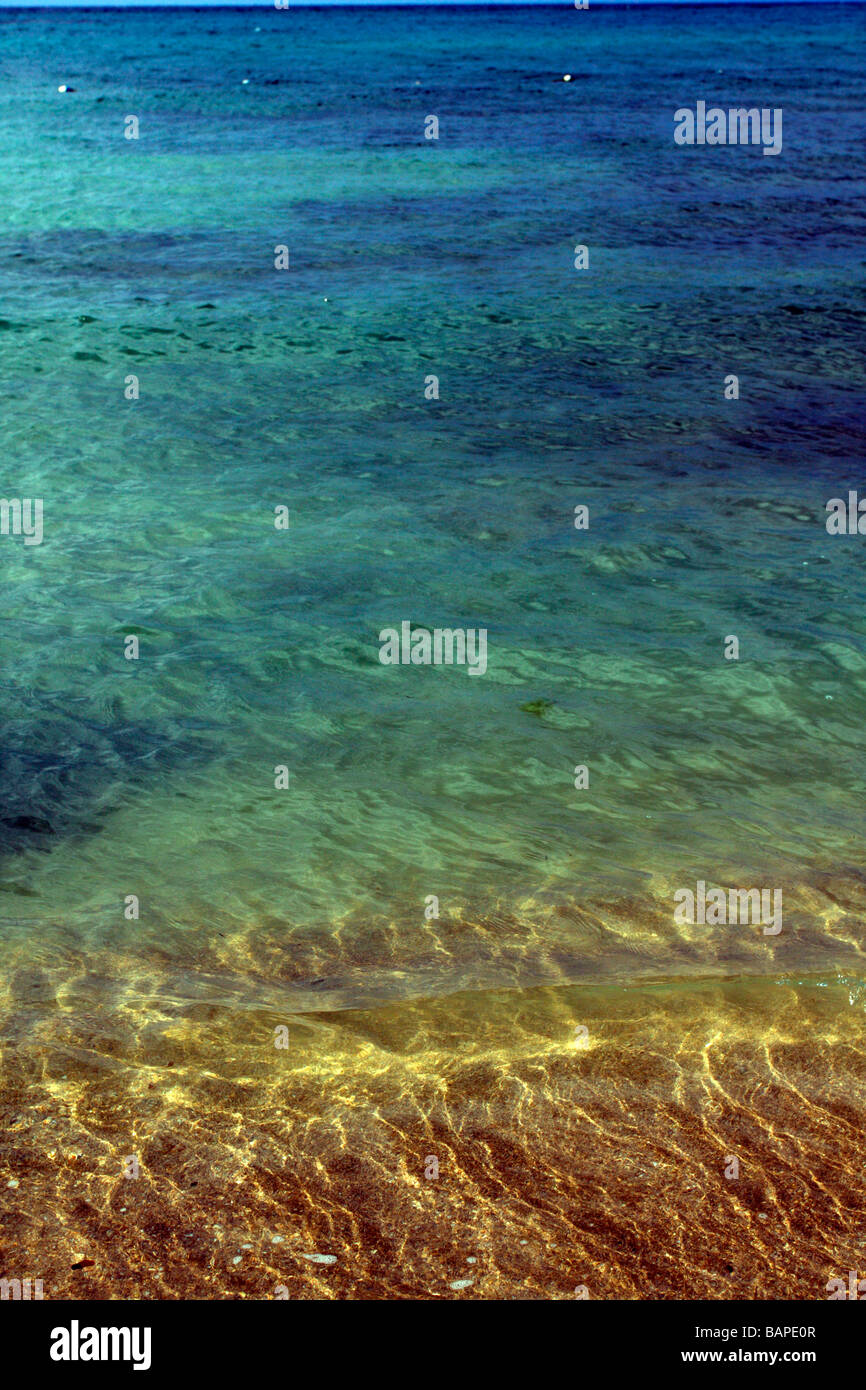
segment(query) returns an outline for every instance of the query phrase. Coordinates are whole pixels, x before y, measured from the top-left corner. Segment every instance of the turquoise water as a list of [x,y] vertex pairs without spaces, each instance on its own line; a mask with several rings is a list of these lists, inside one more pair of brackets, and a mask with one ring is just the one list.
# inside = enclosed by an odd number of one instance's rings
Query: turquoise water
[[[58,981],[85,968],[162,997],[278,998],[289,983],[308,1007],[542,979],[847,968],[859,958],[848,908],[861,905],[866,663],[862,538],[827,536],[824,503],[862,482],[863,7],[755,8],[747,25],[729,10],[299,11],[4,13],[0,19],[0,197],[0,379],[3,383],[4,495],[44,498],[44,544],[5,535],[0,670],[5,718],[0,920],[10,970],[36,964]],[[672,891],[697,881],[785,887],[791,927],[781,938],[674,930]],[[785,150],[677,148],[672,112],[698,100],[785,108]],[[488,671],[380,665],[378,632],[402,623],[488,629]],[[590,270],[574,271],[575,244],[590,246]],[[590,506],[589,531],[573,528],[576,505]],[[739,636],[740,661],[723,659],[727,635]],[[440,117],[439,142],[423,139],[429,113]],[[740,376],[740,400],[722,395],[729,372]],[[274,246],[286,244],[291,268],[274,270]],[[140,637],[139,660],[123,659],[127,635]],[[440,400],[424,399],[427,375],[440,377]],[[125,920],[126,895],[140,898],[140,920]],[[574,789],[575,764],[589,766],[589,788]],[[137,142],[122,135],[129,113],[141,119]],[[274,529],[277,505],[290,508],[289,531]],[[124,399],[127,374],[139,377],[140,399]],[[275,766],[289,768],[289,789],[274,789]]]

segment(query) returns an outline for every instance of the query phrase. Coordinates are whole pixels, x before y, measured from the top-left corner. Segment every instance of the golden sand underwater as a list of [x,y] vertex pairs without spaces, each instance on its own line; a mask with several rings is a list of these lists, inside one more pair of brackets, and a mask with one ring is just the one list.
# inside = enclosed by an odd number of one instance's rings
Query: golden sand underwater
[[[312,944],[298,946],[289,980],[267,965],[266,932],[196,948],[199,999],[171,997],[169,970],[155,971],[151,948],[93,971],[92,959],[24,945],[3,986],[0,1266],[8,1274],[43,1279],[45,1298],[114,1299],[613,1299],[823,1299],[828,1280],[862,1266],[866,994],[850,965],[860,957],[862,884],[849,874],[810,891],[829,908],[823,930],[804,924],[771,943],[750,938],[764,969],[755,977],[502,985],[347,1008],[363,974],[348,931],[337,944],[344,987],[327,997],[328,979],[302,974],[317,964]],[[670,911],[638,915],[632,903],[632,932],[670,953]],[[819,941],[843,963],[834,973],[785,970],[785,962],[818,950]],[[438,948],[459,957],[461,941],[482,939],[485,923],[442,925]],[[603,938],[626,914],[609,907],[595,923]],[[511,947],[531,955],[531,942],[511,924]],[[499,920],[489,935],[506,950],[510,934]],[[265,955],[240,965],[252,940]],[[401,933],[393,938],[395,978],[399,971]],[[138,1177],[123,1176],[135,1157]]]

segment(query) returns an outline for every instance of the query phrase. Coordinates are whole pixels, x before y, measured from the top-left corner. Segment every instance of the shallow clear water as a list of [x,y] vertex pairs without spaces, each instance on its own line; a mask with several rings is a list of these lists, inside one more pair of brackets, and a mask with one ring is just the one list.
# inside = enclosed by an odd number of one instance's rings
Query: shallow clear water
[[[811,977],[863,1008],[843,985],[862,965],[866,584],[860,538],[827,536],[824,503],[858,485],[862,440],[863,8],[827,5],[749,10],[569,10],[5,13],[0,18],[0,342],[6,495],[44,497],[44,544],[2,536],[5,620],[0,631],[4,809],[0,832],[0,923],[13,1038],[51,1048],[55,1002],[84,1028],[67,1054],[135,1047],[201,1002],[303,1015],[503,986],[734,977]],[[698,100],[785,108],[784,154],[674,146],[673,110]],[[673,922],[673,890],[698,881],[785,889],[785,929],[777,939],[744,925],[710,931]],[[402,623],[488,629],[488,671],[380,665],[378,632]],[[590,246],[590,271],[574,271],[575,244]],[[123,139],[126,115],[139,115],[140,140]],[[139,896],[140,920],[124,920],[125,895]],[[574,765],[589,765],[590,787],[574,790]],[[290,247],[290,270],[273,269],[277,244]],[[723,659],[727,635],[740,637],[740,661]],[[740,376],[740,400],[722,396],[729,372]],[[439,142],[423,139],[429,113],[440,117]],[[127,374],[139,376],[140,400],[123,398]],[[440,377],[440,400],[424,400],[427,375]],[[274,789],[274,766],[290,768],[289,790]],[[272,525],[278,504],[291,511],[287,534]],[[140,659],[123,659],[127,635],[139,635]],[[579,503],[591,508],[588,532],[572,524]]]
[[[1,866],[5,917],[120,942],[126,893],[140,896],[143,920],[201,935],[278,918],[288,959],[296,926],[329,926],[358,911],[421,926],[428,893],[451,915],[604,894],[670,894],[669,883],[795,881],[842,862],[859,864],[864,713],[863,572],[856,539],[827,537],[823,503],[856,484],[857,298],[863,162],[856,48],[861,9],[767,10],[749,16],[750,40],[727,14],[537,11],[20,15],[4,16],[2,354],[7,494],[45,497],[45,543],[37,549],[5,537],[4,703],[18,747],[38,765],[12,771],[12,798],[38,799],[57,834],[18,844]],[[673,108],[703,92],[785,106],[797,90],[782,159],[750,149],[680,150],[670,137]],[[380,667],[378,631],[402,622],[488,628],[489,671]],[[82,725],[96,750],[61,788],[42,765],[65,764]],[[574,242],[591,246],[589,274],[572,269]],[[123,660],[125,634],[140,633],[140,661]],[[740,663],[722,659],[726,634],[740,636]],[[741,400],[723,400],[727,372],[740,375]],[[574,531],[573,507],[590,505],[590,531]],[[273,270],[275,244],[290,246],[290,271]],[[273,507],[290,507],[290,532],[274,531]],[[440,115],[439,143],[422,138],[428,113]],[[141,139],[122,138],[126,114],[139,114]],[[290,767],[290,790],[274,791],[274,765]],[[576,763],[590,766],[590,789],[574,791]],[[440,376],[440,401],[423,398],[429,372]],[[123,381],[134,370],[142,397],[125,401]]]

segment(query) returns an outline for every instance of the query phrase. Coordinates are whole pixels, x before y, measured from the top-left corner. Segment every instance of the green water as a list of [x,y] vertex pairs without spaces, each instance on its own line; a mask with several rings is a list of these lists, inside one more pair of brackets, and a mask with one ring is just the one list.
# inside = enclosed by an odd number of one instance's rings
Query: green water
[[[331,13],[262,13],[3,16],[0,273],[5,495],[44,498],[44,544],[5,536],[0,678],[7,724],[0,904],[11,969],[36,963],[60,979],[83,968],[159,996],[273,998],[290,983],[310,1008],[503,982],[847,968],[858,961],[865,700],[863,538],[827,536],[824,503],[857,485],[859,350],[857,201],[863,190],[859,7],[754,12],[748,37],[720,11],[598,14],[584,44],[571,11]],[[765,106],[798,98],[781,159],[752,150],[683,151],[671,139],[672,110],[701,92],[737,101],[746,88]],[[749,928],[674,930],[673,891],[698,881],[785,888],[789,924],[777,942]],[[488,630],[488,670],[380,665],[378,633],[403,623]],[[590,272],[573,270],[575,243],[590,245]],[[423,140],[427,113],[440,112],[440,141]],[[726,373],[740,375],[740,400],[723,399]],[[290,246],[290,270],[274,270],[275,245]],[[130,111],[142,121],[139,141],[122,138]],[[590,507],[589,531],[573,528],[576,505]],[[427,375],[440,377],[440,399],[424,400]],[[724,659],[727,635],[739,637],[740,660]],[[589,767],[589,787],[574,789],[574,766]],[[290,509],[288,532],[273,527],[278,505]]]

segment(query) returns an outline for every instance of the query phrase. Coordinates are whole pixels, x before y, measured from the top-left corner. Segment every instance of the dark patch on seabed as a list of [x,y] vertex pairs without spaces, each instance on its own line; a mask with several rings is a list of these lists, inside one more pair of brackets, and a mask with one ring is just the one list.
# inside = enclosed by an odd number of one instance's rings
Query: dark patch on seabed
[[60,837],[99,831],[100,819],[157,771],[181,767],[206,756],[205,742],[179,723],[161,726],[142,722],[101,723],[81,716],[66,716],[49,704],[41,709],[33,699],[30,712],[24,717],[4,723],[0,739],[0,856],[27,849],[50,850]]

